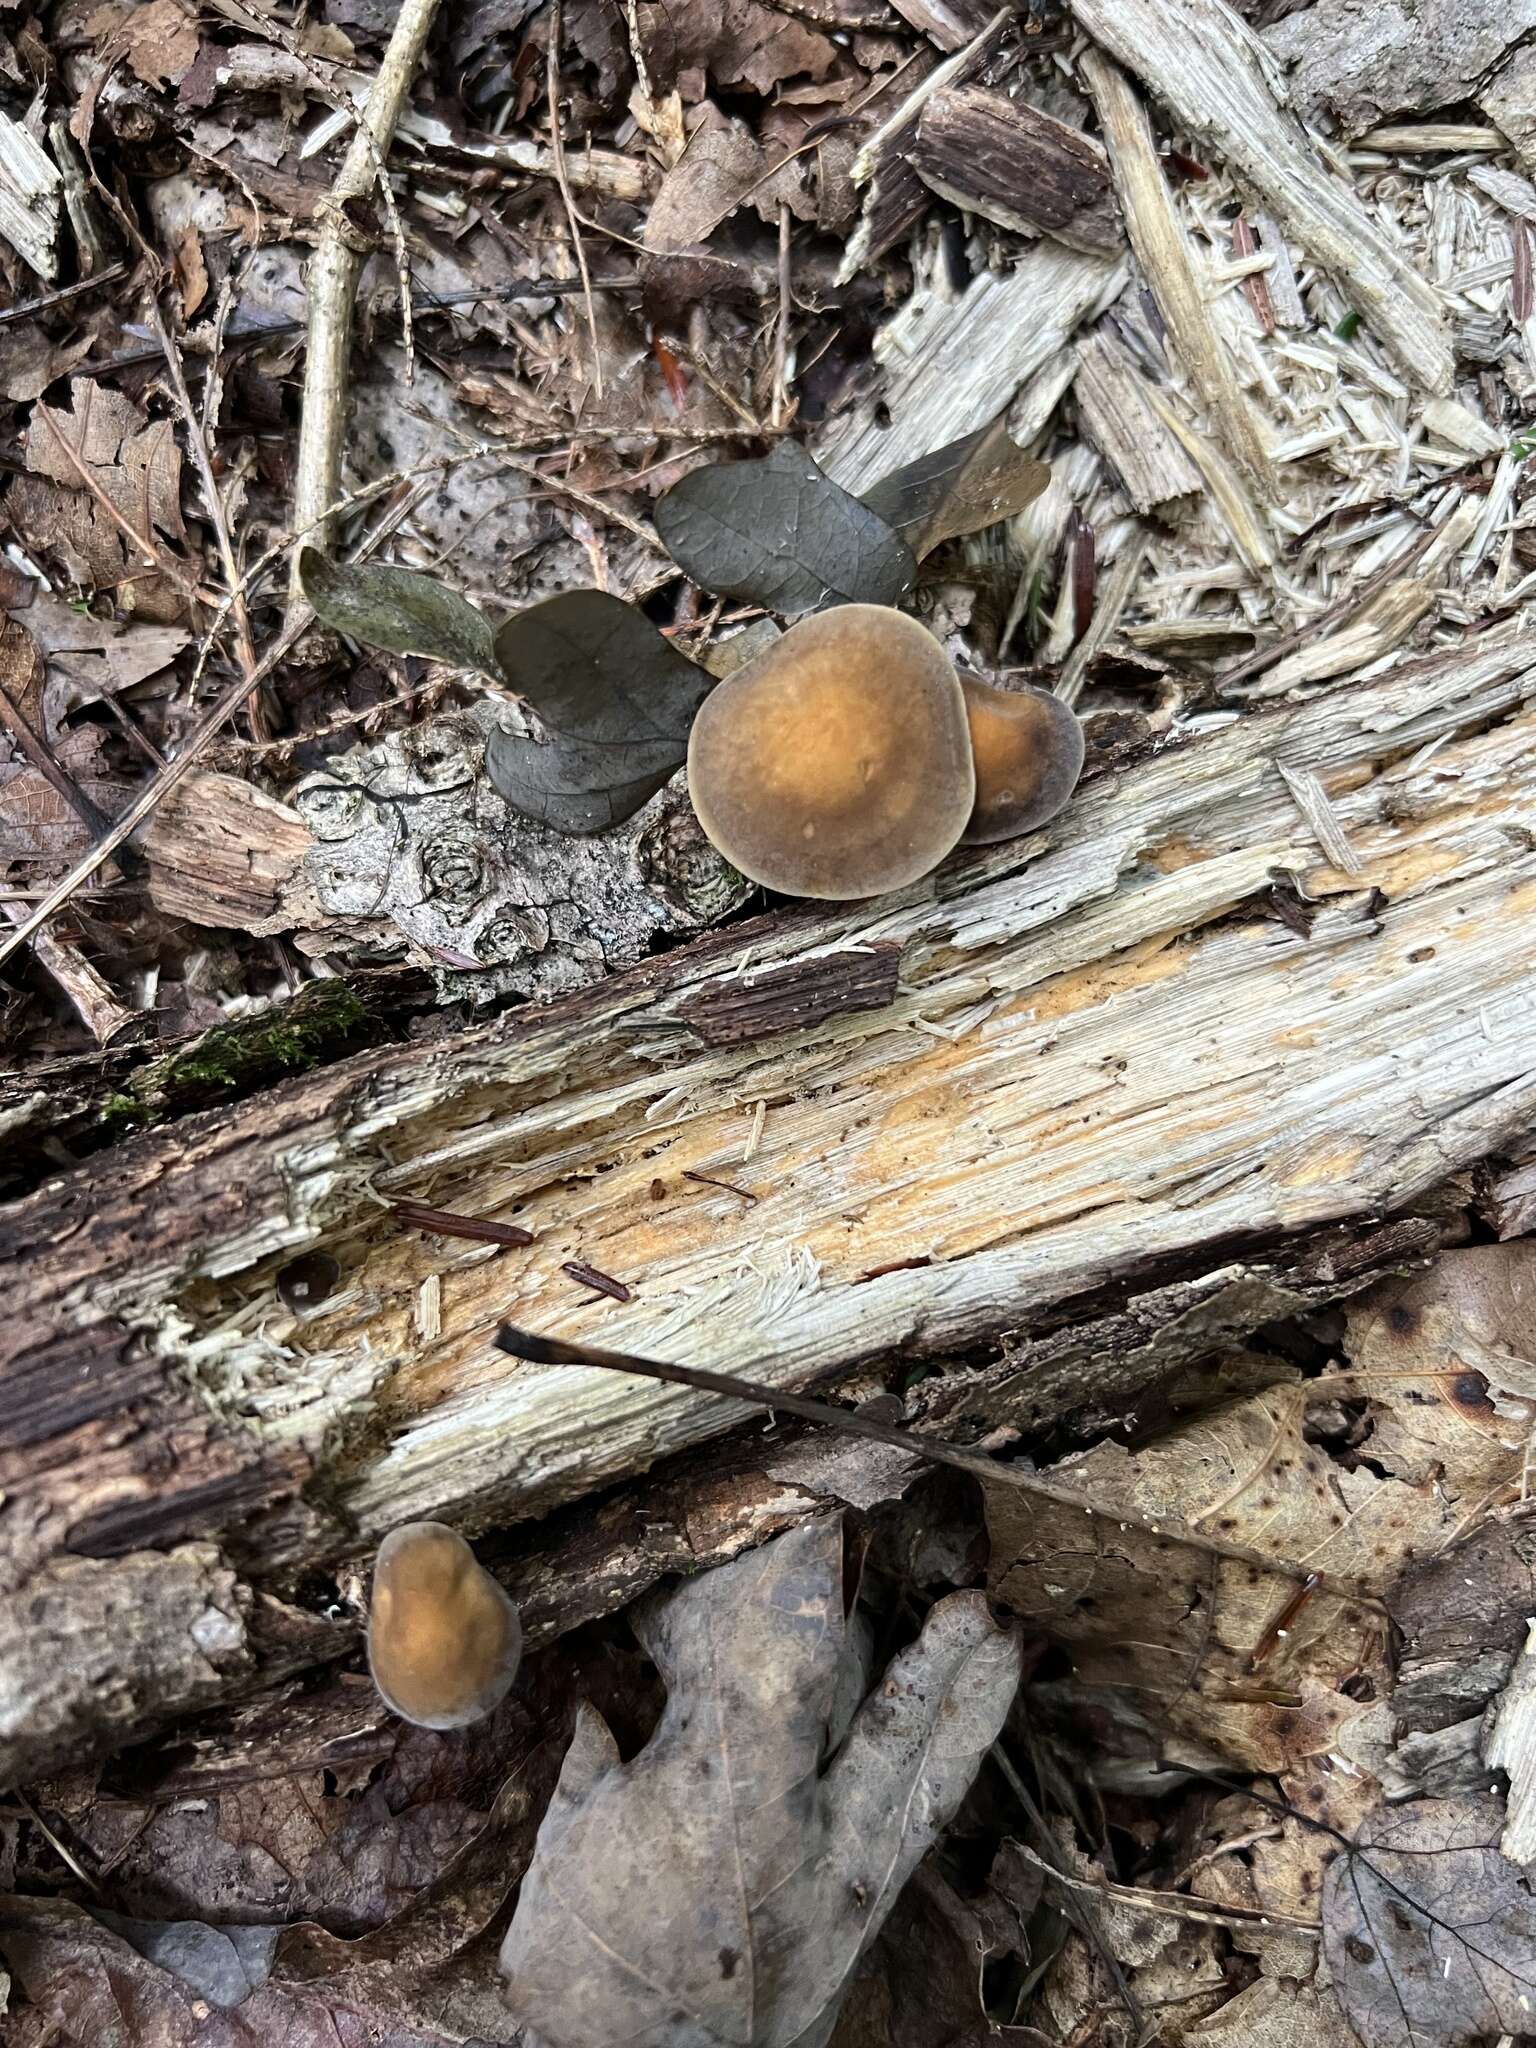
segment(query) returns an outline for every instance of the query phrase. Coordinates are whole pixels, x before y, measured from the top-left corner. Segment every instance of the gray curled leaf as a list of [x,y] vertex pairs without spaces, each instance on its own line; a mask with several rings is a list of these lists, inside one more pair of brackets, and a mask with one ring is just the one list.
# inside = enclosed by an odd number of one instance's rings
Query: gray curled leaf
[[539,734],[494,729],[486,741],[486,769],[498,793],[517,811],[566,833],[590,834],[624,822],[684,763],[692,717],[715,683],[711,674],[679,653],[636,607],[596,590],[564,592],[522,611],[501,629],[494,644],[500,672],[538,716]]
[[802,447],[786,439],[762,459],[709,465],[692,472],[657,501],[655,525],[674,562],[698,585],[718,595],[755,603],[785,615],[799,615],[842,601],[894,605],[912,588],[917,566],[910,548],[881,515],[833,482]]
[[1328,1868],[1321,1901],[1324,1946],[1335,1990],[1364,2048],[1453,2048],[1505,2034],[1526,2035],[1536,2011],[1536,1904],[1523,1871],[1503,1857],[1498,1844],[1506,1816],[1501,1802],[1482,1796],[1418,1801],[1378,1809],[1362,1823],[1352,1847],[1341,1849]]
[[514,2018],[552,2048],[824,2048],[854,1968],[928,1848],[954,1815],[1005,1718],[1020,1677],[1019,1638],[995,1625],[980,1593],[955,1593],[933,1607],[919,1640],[893,1660],[830,1755],[845,1653],[841,1524],[834,1518],[799,1528],[641,1608],[636,1628],[668,1687],[667,1708],[648,1745],[626,1765],[600,1715],[583,1707],[500,1957]]
[[473,604],[432,577],[401,568],[334,563],[315,549],[305,548],[300,555],[300,579],[304,594],[322,623],[357,640],[392,653],[421,655],[452,666],[496,676],[495,635],[491,624]]

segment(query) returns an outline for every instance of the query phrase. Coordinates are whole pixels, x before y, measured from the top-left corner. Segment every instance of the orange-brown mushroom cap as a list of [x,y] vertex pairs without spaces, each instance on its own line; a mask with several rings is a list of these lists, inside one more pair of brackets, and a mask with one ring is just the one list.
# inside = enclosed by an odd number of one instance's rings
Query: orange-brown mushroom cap
[[464,1727],[489,1713],[503,1700],[515,1677],[521,1652],[521,1630],[517,1607],[494,1579],[479,1565],[466,1541],[446,1525],[424,1520],[392,1531],[380,1546],[374,1570],[367,1642],[370,1673],[386,1705],[403,1719],[431,1729]]
[[1080,776],[1084,757],[1082,725],[1071,708],[1049,692],[1031,687],[1013,691],[1000,689],[968,677],[962,679],[977,783],[974,810],[962,836],[967,844],[991,843],[1017,836],[1047,821],[1065,806]]
[[748,878],[784,894],[834,900],[854,899],[901,887],[930,871],[957,843],[973,808],[974,780],[964,699],[955,670],[937,641],[917,622],[886,606],[846,605],[795,623],[774,645],[719,684],[694,719],[688,754],[689,790],[701,826],[716,849]]

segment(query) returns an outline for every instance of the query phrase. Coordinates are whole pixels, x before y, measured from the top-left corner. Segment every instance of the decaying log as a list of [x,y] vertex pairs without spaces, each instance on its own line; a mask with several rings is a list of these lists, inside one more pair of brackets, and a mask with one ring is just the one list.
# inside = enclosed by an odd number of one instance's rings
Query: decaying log
[[[1066,1305],[1180,1262],[1211,1277],[1250,1246],[1403,1209],[1457,1168],[1510,1148],[1536,1103],[1536,862],[1528,827],[1536,784],[1536,636],[1486,638],[1295,705],[1270,707],[1096,780],[1046,833],[958,858],[915,889],[863,905],[787,912],[703,939],[575,994],[447,1039],[379,1047],[229,1108],[149,1131],[60,1175],[0,1215],[12,1309],[0,1327],[0,1560],[11,1621],[0,1669],[0,1781],[343,1647],[313,1578],[366,1552],[399,1519],[443,1515],[474,1531],[533,1521],[737,1423],[734,1404],[607,1375],[514,1365],[488,1345],[498,1319],[800,1386],[900,1350],[939,1354],[1058,1328]],[[826,1003],[811,1027],[707,1046],[686,1019],[752,977],[796,972],[868,1000],[847,956],[899,946],[900,980],[882,1009]],[[206,1607],[143,1643],[129,1578],[179,1558],[200,1576]],[[524,1225],[537,1241],[514,1252],[422,1235],[388,1207],[403,1196]],[[1360,872],[1326,866],[1279,764],[1323,789]],[[306,1313],[288,1308],[274,1283],[289,1258],[322,1247],[339,1265],[336,1289]],[[84,1622],[64,1586],[70,1561],[92,1561],[90,1614],[113,1613],[87,1665],[71,1652]],[[813,1512],[814,1489],[766,1474],[752,1513]],[[577,1260],[625,1282],[627,1303],[591,1295],[564,1271]],[[434,1342],[418,1335],[424,1285],[441,1313]],[[718,1541],[749,1541],[723,1501]],[[643,1562],[643,1520],[616,1532]],[[235,1582],[209,1580],[208,1544]]]
[[1478,104],[1515,147],[1529,168],[1536,170],[1536,45],[1527,44],[1513,50],[1479,95]]
[[1046,232],[1069,247],[1111,255],[1119,251],[1125,237],[1111,194],[1109,164],[1102,146],[1078,130],[1002,92],[971,85],[952,85],[932,93],[922,108],[915,136],[905,152],[909,163],[929,189],[968,212],[1029,235]]

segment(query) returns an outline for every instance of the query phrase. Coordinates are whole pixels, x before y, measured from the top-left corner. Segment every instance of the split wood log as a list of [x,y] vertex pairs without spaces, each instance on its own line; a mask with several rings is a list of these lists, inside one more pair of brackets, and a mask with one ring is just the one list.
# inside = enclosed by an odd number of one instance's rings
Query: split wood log
[[[1184,1263],[1209,1277],[1246,1248],[1400,1211],[1454,1170],[1510,1147],[1536,1107],[1535,635],[1487,637],[1294,705],[1273,706],[1100,778],[1042,835],[959,858],[914,890],[861,905],[786,912],[699,941],[569,997],[449,1038],[374,1049],[223,1111],[183,1119],[74,1167],[0,1214],[10,1311],[0,1333],[0,1782],[74,1760],[347,1646],[321,1583],[402,1519],[440,1516],[475,1531],[588,1513],[580,1571],[541,1551],[546,1613],[569,1618],[594,1585],[632,1591],[647,1552],[645,1497],[589,1511],[567,1505],[737,1424],[741,1409],[680,1389],[511,1362],[488,1342],[498,1320],[800,1387],[899,1350],[936,1354],[1059,1327],[1066,1304]],[[706,1552],[817,1507],[815,1489],[760,1468],[746,1496],[724,1498]],[[512,1251],[420,1235],[388,1206],[404,1196],[534,1230],[536,1242]],[[1328,867],[1290,791],[1307,777],[1323,792],[1359,872]],[[287,1260],[317,1249],[340,1269],[328,1296],[297,1312],[276,1285]],[[1065,1372],[1067,1401],[1098,1396],[1093,1346]],[[576,1261],[624,1283],[625,1302],[590,1293],[569,1272]],[[1104,1375],[1111,1406],[1137,1383]]]

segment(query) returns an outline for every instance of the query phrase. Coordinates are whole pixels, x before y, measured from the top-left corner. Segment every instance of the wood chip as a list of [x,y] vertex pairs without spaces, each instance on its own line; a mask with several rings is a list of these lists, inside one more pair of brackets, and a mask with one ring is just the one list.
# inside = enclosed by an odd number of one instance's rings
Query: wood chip
[[895,999],[901,954],[900,945],[877,944],[855,951],[823,953],[805,962],[711,985],[679,1007],[678,1016],[709,1047],[744,1044],[811,1027],[837,1015],[883,1008]]
[[1291,795],[1332,866],[1345,873],[1357,876],[1362,870],[1362,865],[1320,781],[1311,771],[1277,760],[1276,766]]
[[1449,391],[1455,366],[1445,316],[1433,287],[1406,262],[1400,243],[1366,211],[1355,193],[1325,169],[1315,147],[1293,117],[1279,108],[1260,45],[1240,17],[1219,0],[1075,0],[1077,23],[1118,60],[1136,73],[1185,128],[1223,160],[1293,239],[1336,278],[1348,301],[1357,307],[1382,347],[1419,388],[1433,393]]
[[1082,431],[1115,472],[1131,505],[1141,514],[1151,513],[1202,490],[1202,478],[1178,438],[1167,429],[1145,395],[1145,381],[1120,346],[1102,329],[1085,342],[1079,352],[1074,388]]
[[1109,163],[1103,147],[1080,131],[1004,93],[973,85],[951,85],[933,93],[922,108],[915,137],[906,151],[907,161],[931,190],[967,212],[1030,235],[1046,232],[1071,248],[1113,254],[1123,245],[1124,232],[1112,194]]
[[61,174],[27,128],[0,112],[0,233],[35,274],[49,284],[58,274],[57,240],[61,216]]
[[1131,242],[1181,362],[1204,402],[1215,432],[1232,460],[1268,503],[1276,482],[1259,426],[1238,382],[1229,350],[1213,327],[1187,235],[1173,207],[1146,110],[1125,71],[1097,52],[1086,52],[1081,63],[1110,150],[1117,187]]
[[874,352],[887,368],[879,406],[868,401],[826,432],[812,450],[834,480],[856,494],[889,473],[989,423],[1029,379],[1048,368],[1071,376],[1070,338],[1080,323],[1113,302],[1127,282],[1127,263],[1072,250],[1044,239],[1026,252],[1008,276],[983,272],[954,300],[931,285],[921,285],[876,338]]

